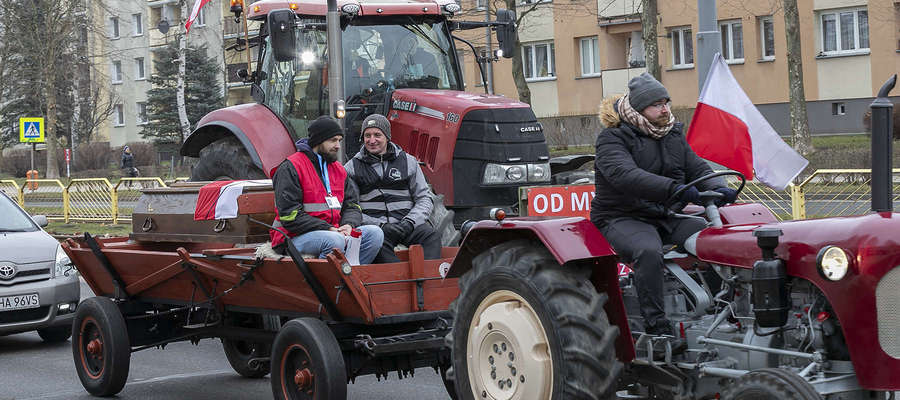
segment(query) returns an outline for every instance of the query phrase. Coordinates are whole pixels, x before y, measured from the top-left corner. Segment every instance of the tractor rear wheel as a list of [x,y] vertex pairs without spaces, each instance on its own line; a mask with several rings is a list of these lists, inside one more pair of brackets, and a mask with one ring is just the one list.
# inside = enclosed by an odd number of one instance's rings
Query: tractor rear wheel
[[814,388],[805,380],[796,374],[789,371],[776,368],[765,368],[752,371],[735,380],[722,394],[722,399],[727,400],[820,400],[821,398]]
[[616,358],[614,344],[619,333],[617,327],[610,325],[604,307],[606,296],[597,292],[588,280],[591,270],[583,268],[561,266],[541,244],[526,240],[518,240],[498,245],[474,258],[472,269],[464,274],[459,282],[461,293],[450,307],[454,322],[453,328],[447,339],[451,352],[457,393],[463,398],[544,399],[602,399],[613,398],[622,365]]
[[250,179],[266,179],[266,176],[260,168],[255,165],[245,147],[236,137],[230,135],[226,137],[213,142],[200,150],[199,160],[191,172],[191,181],[204,181]]
[[347,381],[345,365],[342,352],[336,338],[326,324],[320,320],[312,318],[297,318],[286,323],[279,332],[274,342],[271,361],[271,383],[274,399],[316,399],[345,400],[347,396]]
[[83,301],[77,308],[72,328],[72,349],[77,373],[84,388],[94,396],[111,396],[121,391],[126,382],[130,366],[130,345],[126,323],[119,309],[113,301],[105,297],[92,297]]

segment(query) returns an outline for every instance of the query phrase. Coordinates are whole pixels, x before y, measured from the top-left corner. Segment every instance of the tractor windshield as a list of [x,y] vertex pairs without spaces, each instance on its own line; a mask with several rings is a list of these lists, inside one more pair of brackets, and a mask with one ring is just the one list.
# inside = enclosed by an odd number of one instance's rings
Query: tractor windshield
[[[358,18],[345,27],[342,35],[344,92],[346,104],[350,105],[386,103],[386,95],[395,89],[410,88],[461,90],[457,58],[444,20],[399,16]],[[290,61],[277,62],[269,51],[265,51],[262,59],[260,85],[265,95],[264,103],[290,125],[299,137],[305,136],[307,123],[319,116],[328,114],[326,33],[322,29],[296,29],[297,57]],[[323,23],[324,18],[302,20],[308,23]],[[387,110],[371,110],[383,113]],[[348,115],[352,122],[354,116]]]

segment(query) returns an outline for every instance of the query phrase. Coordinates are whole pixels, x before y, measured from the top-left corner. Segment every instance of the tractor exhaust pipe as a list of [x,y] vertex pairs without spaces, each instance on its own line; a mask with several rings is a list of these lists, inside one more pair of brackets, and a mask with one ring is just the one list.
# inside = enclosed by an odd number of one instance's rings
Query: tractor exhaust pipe
[[893,105],[888,96],[889,92],[893,89],[896,83],[897,76],[895,73],[881,88],[876,99],[870,104],[872,133],[871,144],[872,163],[871,182],[871,207],[874,212],[892,212],[893,208],[892,193],[892,161],[893,121],[892,117]]

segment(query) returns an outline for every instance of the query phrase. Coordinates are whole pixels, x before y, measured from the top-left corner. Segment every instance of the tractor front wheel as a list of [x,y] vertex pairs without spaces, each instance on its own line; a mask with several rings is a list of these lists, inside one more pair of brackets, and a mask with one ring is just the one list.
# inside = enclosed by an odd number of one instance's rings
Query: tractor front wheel
[[205,181],[251,179],[263,179],[267,177],[260,168],[255,165],[245,147],[236,137],[230,135],[209,144],[200,150],[199,159],[191,172],[191,181]]
[[606,296],[597,292],[589,281],[591,271],[585,268],[561,266],[541,244],[525,240],[519,240],[498,245],[474,258],[472,269],[464,274],[459,282],[461,294],[450,306],[454,324],[447,343],[451,349],[456,390],[463,398],[526,399],[604,399],[613,397],[622,365],[616,358],[614,345],[619,329],[610,325],[604,307]]
[[821,398],[814,388],[805,380],[796,374],[789,371],[776,368],[765,368],[752,371],[743,375],[734,381],[722,394],[722,399],[727,400],[820,400]]
[[309,399],[345,400],[347,396],[347,380],[344,359],[339,345],[334,335],[323,321],[311,318],[297,318],[286,323],[279,332],[274,342],[271,361],[271,386],[275,399]]

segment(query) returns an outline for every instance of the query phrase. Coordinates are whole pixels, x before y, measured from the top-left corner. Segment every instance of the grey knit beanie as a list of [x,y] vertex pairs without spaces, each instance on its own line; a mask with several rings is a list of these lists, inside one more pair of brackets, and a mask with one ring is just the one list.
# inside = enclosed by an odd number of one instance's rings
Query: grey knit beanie
[[636,111],[640,112],[655,102],[662,99],[669,99],[670,97],[665,87],[651,75],[645,72],[638,76],[631,79],[628,84],[629,92],[628,96],[630,104]]
[[365,118],[362,124],[360,133],[363,134],[366,129],[372,127],[380,129],[390,142],[391,138],[391,130],[390,123],[385,116],[375,113],[377,114],[372,114]]

